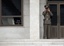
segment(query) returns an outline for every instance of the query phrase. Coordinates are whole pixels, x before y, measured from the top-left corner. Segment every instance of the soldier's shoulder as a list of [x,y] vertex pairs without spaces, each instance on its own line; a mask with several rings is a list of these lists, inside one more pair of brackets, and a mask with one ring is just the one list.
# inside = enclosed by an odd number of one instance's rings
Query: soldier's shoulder
[[45,10],[42,12],[47,12]]

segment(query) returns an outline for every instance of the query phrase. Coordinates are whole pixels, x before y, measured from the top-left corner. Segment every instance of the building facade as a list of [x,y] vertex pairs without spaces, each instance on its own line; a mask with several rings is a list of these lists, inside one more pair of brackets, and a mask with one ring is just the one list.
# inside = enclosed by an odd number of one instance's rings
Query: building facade
[[[4,26],[0,27],[0,46],[44,46],[45,45],[46,46],[50,45],[51,46],[52,43],[53,45],[53,42],[57,43],[55,42],[59,43],[57,42],[58,40],[57,39],[55,40],[56,39],[52,40],[43,39],[44,34],[43,36],[44,32],[44,24],[43,26],[44,20],[43,22],[44,16],[43,17],[42,13],[44,10],[44,5],[47,4],[47,0],[23,0],[23,26]],[[55,23],[51,24],[54,25],[52,27],[53,29],[52,30],[54,29],[55,31],[55,28],[54,24],[57,24]],[[57,6],[55,4],[57,4],[56,2],[53,6]],[[55,38],[56,35],[53,36],[55,37],[51,37],[51,38]],[[62,41],[64,40],[60,40],[60,44],[61,42]],[[59,23],[58,25],[57,27],[60,28],[58,27],[59,25]],[[60,6],[63,7],[63,5]],[[49,2],[48,4],[50,4]],[[0,0],[0,1],[1,1],[2,0]],[[58,6],[59,8],[59,5]],[[55,17],[54,16],[54,18],[55,18]],[[58,20],[58,22],[59,22],[59,21]],[[62,30],[63,30],[63,29],[62,28]],[[57,33],[56,32],[56,34],[57,34]],[[58,37],[57,36],[57,38],[58,38]],[[46,45],[46,44],[47,44],[48,45]],[[55,44],[55,45],[56,45],[57,44]],[[54,28],[53,28],[53,27],[54,27]]]
[[[29,14],[31,14],[29,13],[29,9],[30,9],[30,3],[29,0],[23,0],[23,6],[20,7],[23,7],[23,26],[1,26],[1,28],[0,28],[0,37],[1,39],[29,39],[30,38],[30,33],[29,32],[30,32],[30,15]],[[11,19],[10,19],[11,22]],[[6,17],[8,17],[6,16]],[[7,21],[5,20],[5,21]],[[10,22],[10,23],[12,23]],[[4,1],[3,1],[4,2]],[[6,22],[5,22],[6,23]],[[4,25],[4,24],[3,25]]]

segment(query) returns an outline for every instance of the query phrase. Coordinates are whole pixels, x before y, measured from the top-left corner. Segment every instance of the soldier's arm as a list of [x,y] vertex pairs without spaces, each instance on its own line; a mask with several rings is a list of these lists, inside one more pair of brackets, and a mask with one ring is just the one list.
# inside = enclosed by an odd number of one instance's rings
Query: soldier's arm
[[45,21],[45,17],[46,13],[44,10],[42,14],[44,17],[43,21]]
[[49,14],[50,12],[50,16],[52,19],[53,14],[50,10]]
[[42,14],[43,15],[45,16],[46,14],[45,10]]
[[51,11],[49,12],[52,17],[53,15],[53,13]]
[[53,16],[53,14],[48,7],[49,14],[52,16]]

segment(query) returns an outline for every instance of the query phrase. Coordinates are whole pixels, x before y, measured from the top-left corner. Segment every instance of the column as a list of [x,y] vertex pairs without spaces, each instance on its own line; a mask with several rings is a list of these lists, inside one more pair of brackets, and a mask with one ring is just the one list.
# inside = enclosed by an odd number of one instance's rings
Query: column
[[40,33],[39,20],[39,0],[30,0],[30,39],[35,39],[36,40],[40,38],[39,33]]

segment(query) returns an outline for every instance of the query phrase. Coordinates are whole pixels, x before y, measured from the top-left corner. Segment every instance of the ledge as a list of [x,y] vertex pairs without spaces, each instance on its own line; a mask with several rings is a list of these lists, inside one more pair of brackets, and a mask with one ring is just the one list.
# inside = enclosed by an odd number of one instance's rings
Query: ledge
[[58,43],[64,42],[64,39],[41,39],[37,40],[31,39],[0,39],[0,42],[25,42],[23,43],[27,42],[28,44],[28,42],[33,43],[31,42],[35,43],[39,43],[44,42],[44,43],[49,42],[47,43],[53,42],[57,43],[60,42]]
[[28,39],[0,39],[0,45],[64,45],[64,39],[42,39],[38,40]]

